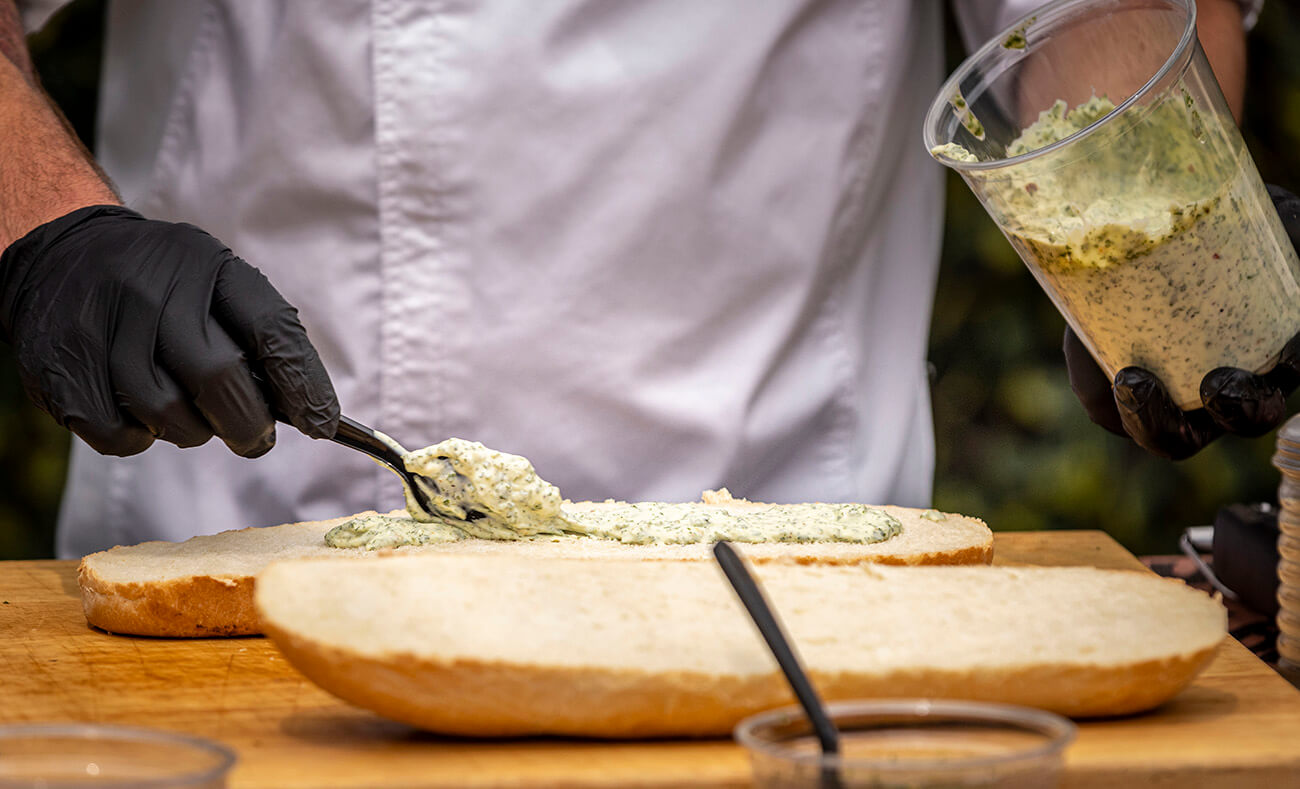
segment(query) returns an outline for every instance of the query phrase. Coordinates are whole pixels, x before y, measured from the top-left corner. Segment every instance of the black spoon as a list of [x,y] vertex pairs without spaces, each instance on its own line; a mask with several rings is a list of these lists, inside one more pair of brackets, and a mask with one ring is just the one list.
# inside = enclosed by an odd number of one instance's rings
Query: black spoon
[[[453,517],[438,510],[430,498],[427,488],[437,491],[437,487],[433,480],[413,473],[407,470],[402,459],[405,449],[390,437],[346,416],[341,414],[337,432],[330,440],[364,453],[379,461],[399,476],[404,482],[420,508],[431,517],[438,518]],[[485,516],[483,512],[466,508],[465,520],[471,521]]]
[[[715,557],[779,664],[797,699],[811,723],[824,756],[839,755],[839,731],[830,717],[757,582],[748,571],[739,555],[727,541],[718,541],[713,548]],[[823,764],[820,777],[820,786],[824,789],[840,789],[841,783],[838,768],[832,765]]]
[[402,455],[405,451],[400,445],[385,436],[378,434],[371,428],[344,415],[340,415],[338,429],[332,440],[337,443],[362,452],[379,461],[403,479],[416,502],[424,512],[432,516],[438,515],[428,495],[416,475],[407,470],[402,460]]

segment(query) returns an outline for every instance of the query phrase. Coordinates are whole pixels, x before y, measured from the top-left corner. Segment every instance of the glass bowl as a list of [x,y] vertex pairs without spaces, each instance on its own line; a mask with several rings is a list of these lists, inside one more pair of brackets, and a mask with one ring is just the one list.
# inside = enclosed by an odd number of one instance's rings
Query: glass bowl
[[231,750],[212,741],[169,732],[122,726],[86,724],[0,725],[0,789],[34,788],[59,789],[78,787],[159,789],[177,787],[189,789],[220,789],[226,786],[226,776],[237,758]]
[[735,730],[736,740],[749,751],[756,787],[913,787],[992,786],[1021,789],[1056,786],[1061,773],[1064,748],[1073,740],[1077,727],[1068,719],[1046,711],[1001,704],[949,700],[898,699],[828,703],[827,710],[841,732],[840,754],[824,757],[802,708],[792,707],[763,712],[740,721]]

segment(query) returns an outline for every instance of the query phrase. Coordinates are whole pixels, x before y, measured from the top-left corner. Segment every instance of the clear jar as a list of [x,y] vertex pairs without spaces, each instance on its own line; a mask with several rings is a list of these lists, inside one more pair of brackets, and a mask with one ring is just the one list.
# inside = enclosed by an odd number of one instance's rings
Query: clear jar
[[225,789],[228,773],[237,758],[231,750],[212,741],[168,732],[133,727],[91,724],[33,724],[0,727],[0,789],[93,787],[106,789]]
[[761,713],[742,720],[735,729],[736,740],[749,751],[756,788],[837,786],[841,789],[864,789],[868,787],[998,787],[1002,789],[1044,789],[1058,785],[1062,770],[1064,748],[1075,738],[1076,726],[1064,717],[1049,712],[1011,705],[953,700],[901,699],[850,701],[827,704],[827,711],[840,733],[840,753],[824,756],[801,707],[791,707]]
[[1279,492],[1280,509],[1278,522],[1280,533],[1278,545],[1280,559],[1277,572],[1279,583],[1277,598],[1280,606],[1277,621],[1279,632],[1277,647],[1279,655],[1279,672],[1300,684],[1300,415],[1291,417],[1279,430],[1273,464],[1281,473]]
[[1199,381],[1212,369],[1226,365],[1262,372],[1272,367],[1282,346],[1300,329],[1300,265],[1197,40],[1194,0],[1057,0],[1017,23],[969,57],[945,84],[928,113],[923,140],[941,162],[958,171],[1109,377],[1133,364],[1157,374],[1182,409],[1200,408]]

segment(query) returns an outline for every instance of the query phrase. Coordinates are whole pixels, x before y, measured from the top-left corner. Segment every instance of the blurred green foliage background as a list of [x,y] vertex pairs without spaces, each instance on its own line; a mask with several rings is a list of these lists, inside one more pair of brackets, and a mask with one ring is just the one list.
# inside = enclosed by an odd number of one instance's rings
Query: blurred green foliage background
[[[1060,350],[1064,322],[960,179],[949,173],[947,228],[929,352],[936,371],[933,394],[938,455],[934,506],[980,516],[998,530],[1091,528],[1106,530],[1136,553],[1170,553],[1185,526],[1211,522],[1218,508],[1232,502],[1274,499],[1278,476],[1269,463],[1274,437],[1220,440],[1190,460],[1174,463],[1150,457],[1128,442],[1091,424],[1069,390]],[[0,559],[51,557],[53,528],[66,469],[68,434],[28,403],[17,377],[9,347],[0,344]],[[1244,131],[1264,179],[1300,191],[1300,12],[1290,0],[1269,0],[1249,41],[1251,68]],[[75,0],[29,41],[44,83],[83,139],[92,143],[104,0]],[[950,70],[965,56],[950,26],[948,52]]]

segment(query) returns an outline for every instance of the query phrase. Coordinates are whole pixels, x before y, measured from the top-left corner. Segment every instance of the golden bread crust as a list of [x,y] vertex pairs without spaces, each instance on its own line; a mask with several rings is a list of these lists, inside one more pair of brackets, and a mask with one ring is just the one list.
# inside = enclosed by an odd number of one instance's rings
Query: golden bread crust
[[[652,673],[597,667],[575,668],[468,660],[443,661],[412,655],[392,655],[382,659],[314,641],[267,622],[264,629],[291,664],[316,684],[345,701],[393,720],[435,732],[465,736],[502,737],[546,734],[606,738],[641,738],[727,735],[744,716],[795,703],[779,673],[747,676],[708,676],[690,672]],[[814,671],[811,677],[825,701],[910,697],[961,699],[1014,704],[1048,710],[1074,718],[1130,715],[1157,707],[1185,688],[1214,656],[1217,646],[1185,655],[1121,666],[1029,665],[1008,669],[965,671],[919,668],[907,671],[826,674]]]
[[120,583],[105,582],[84,559],[77,570],[83,608],[88,624],[111,633],[165,637],[223,637],[257,635],[261,632],[253,601],[255,577],[247,576],[230,578],[195,576],[158,582]]

